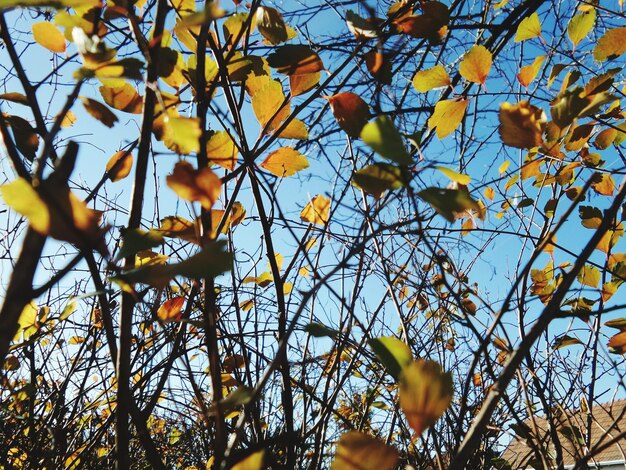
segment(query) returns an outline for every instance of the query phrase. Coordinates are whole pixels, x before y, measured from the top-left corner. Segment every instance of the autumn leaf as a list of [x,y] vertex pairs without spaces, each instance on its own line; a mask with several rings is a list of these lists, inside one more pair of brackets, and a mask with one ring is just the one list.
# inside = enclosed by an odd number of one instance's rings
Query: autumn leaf
[[516,104],[505,102],[501,104],[499,116],[500,124],[498,129],[501,137],[504,144],[517,148],[528,149],[541,146],[543,142],[542,135],[542,127],[546,120],[545,113],[541,109],[531,105],[526,101],[522,101]]
[[355,93],[349,92],[344,92],[327,97],[329,104],[337,122],[342,129],[351,137],[359,137],[363,128],[368,122],[370,115],[369,107],[363,99]]
[[28,121],[18,116],[1,113],[0,119],[2,119],[11,127],[13,134],[15,145],[20,152],[30,161],[34,160],[38,149],[40,140],[38,134]]
[[79,97],[86,111],[93,117],[98,120],[106,126],[110,128],[115,124],[118,120],[117,116],[112,112],[103,104],[93,99],[82,96]]
[[280,73],[288,75],[303,75],[312,74],[324,70],[324,65],[320,58],[312,49],[305,45],[284,45],[275,50],[267,59],[270,66],[274,68]]
[[464,213],[469,210],[480,211],[480,207],[476,201],[472,199],[467,190],[459,189],[451,189],[430,187],[419,192],[418,196],[433,207],[436,211],[444,217],[450,222],[456,220],[459,215]]
[[534,59],[532,64],[521,67],[520,71],[517,77],[519,81],[524,87],[528,87],[531,82],[535,79],[541,69],[546,56],[539,56]]
[[54,53],[63,53],[66,49],[65,37],[55,25],[47,21],[35,23],[32,26],[33,39],[39,44]]
[[211,131],[208,135],[206,146],[207,157],[211,162],[229,170],[234,170],[237,161],[238,149],[229,133],[225,131]]
[[63,240],[81,246],[88,246],[101,238],[102,230],[99,226],[100,213],[91,209],[64,185],[48,181],[42,182],[36,191],[24,178],[19,178],[10,183],[0,186],[0,192],[7,205],[16,212],[27,218],[33,230],[42,235],[48,235],[59,240]]
[[521,21],[516,32],[515,42],[519,42],[541,36],[541,26],[538,14],[535,12]]
[[596,18],[596,13],[595,9],[592,9],[588,12],[576,15],[570,20],[567,29],[568,36],[574,47],[576,47],[590,32],[593,28]]
[[403,369],[413,361],[413,357],[410,349],[406,343],[394,337],[381,337],[368,340],[368,343],[380,361],[385,367],[387,371],[394,379],[398,380],[401,374]]
[[492,65],[492,56],[491,52],[481,45],[474,45],[464,57],[459,66],[459,72],[467,81],[484,85],[488,74]]
[[363,18],[351,10],[346,11],[346,21],[349,31],[359,40],[364,40],[376,38],[378,36],[382,20],[379,18]]
[[430,129],[435,129],[437,137],[440,139],[444,138],[454,131],[460,124],[464,116],[468,104],[468,100],[444,100],[437,102],[433,115],[428,120],[428,125]]
[[468,175],[459,173],[449,168],[442,166],[435,166],[435,168],[441,172],[451,180],[462,185],[468,185],[472,178]]
[[330,199],[327,198],[321,195],[317,195],[311,200],[307,204],[300,214],[300,217],[302,221],[318,225],[325,225],[329,221]]
[[402,15],[393,22],[399,32],[409,35],[415,38],[421,38],[428,39],[434,42],[441,40],[446,31],[450,16],[450,11],[446,5],[437,1],[430,1],[422,4],[423,13],[419,15]]
[[107,177],[113,182],[119,181],[127,177],[130,173],[133,163],[133,158],[132,153],[125,151],[118,151],[109,160],[106,165]]
[[321,75],[320,72],[316,72],[312,73],[303,74],[295,75],[289,75],[290,92],[292,97],[301,95],[310,91],[319,84]]
[[260,82],[257,88],[251,93],[252,99],[252,108],[257,119],[262,128],[269,127],[276,128],[283,121],[287,118],[290,112],[289,106],[286,102],[282,86],[278,81],[265,77],[260,77]]
[[425,429],[433,425],[448,408],[452,401],[453,391],[452,374],[441,371],[441,366],[433,361],[418,359],[403,368],[400,378],[399,404],[416,436],[421,436]]
[[375,198],[379,199],[385,191],[401,188],[405,185],[404,179],[401,168],[387,163],[379,162],[372,165],[369,165],[355,172],[352,178],[353,184],[367,193],[372,194]]
[[350,431],[343,434],[338,442],[335,457],[331,465],[331,470],[390,470],[395,468],[398,458],[398,453],[396,449],[387,445],[383,442],[367,434],[357,431]]
[[259,31],[262,35],[270,44],[275,45],[286,41],[288,37],[287,27],[281,14],[274,8],[263,6],[259,6],[256,11],[256,24]]
[[416,73],[413,79],[413,84],[417,91],[422,92],[426,92],[438,88],[450,86],[451,83],[449,75],[445,68],[441,65],[436,66]]
[[121,84],[109,85],[102,85],[99,90],[106,104],[116,109],[133,114],[141,114],[143,107],[143,98],[130,83],[125,81]]
[[179,154],[187,155],[188,154],[198,152],[199,148],[199,140],[202,132],[200,128],[200,122],[198,118],[174,117],[168,117],[164,122],[163,142],[169,149]]
[[286,177],[291,176],[300,171],[309,167],[309,164],[307,158],[291,147],[283,147],[271,153],[259,166],[267,170],[276,176],[281,177]]
[[185,298],[181,296],[175,296],[168,300],[163,303],[158,309],[156,315],[159,320],[163,322],[169,322],[173,321],[180,320],[181,316],[182,308],[185,302]]
[[585,344],[577,338],[565,334],[555,338],[552,344],[552,349],[557,350],[569,346],[581,344]]
[[611,337],[609,341],[607,346],[611,349],[612,352],[619,354],[626,354],[626,330],[625,332],[621,332]]
[[208,168],[202,168],[196,171],[191,164],[185,161],[180,161],[175,166],[173,173],[166,178],[168,186],[175,191],[178,196],[188,201],[193,202],[198,201],[206,210],[210,210],[213,205],[219,197],[221,190],[221,182],[218,176]]
[[597,288],[601,278],[601,274],[599,270],[593,266],[585,265],[580,271],[577,276],[578,281],[583,285],[588,286],[593,288]]
[[403,165],[408,165],[413,162],[407,151],[401,135],[395,126],[393,122],[388,116],[383,115],[378,117],[364,126],[361,132],[361,139],[377,153],[387,159]]
[[261,450],[251,454],[234,465],[233,464],[232,470],[264,470],[265,450]]
[[618,57],[626,52],[626,26],[622,27],[614,28],[607,31],[598,41],[593,51],[594,59],[599,62],[602,62],[608,59],[613,59]]

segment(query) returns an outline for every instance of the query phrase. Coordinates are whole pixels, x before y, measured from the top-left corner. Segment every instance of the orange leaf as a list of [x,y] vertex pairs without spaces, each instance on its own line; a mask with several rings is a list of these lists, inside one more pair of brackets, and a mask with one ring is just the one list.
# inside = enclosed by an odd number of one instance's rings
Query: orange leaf
[[541,69],[541,67],[546,57],[547,56],[539,56],[534,59],[532,64],[525,66],[521,67],[520,71],[517,77],[519,81],[524,87],[528,87],[529,84],[534,80]]
[[106,170],[108,173],[108,177],[113,183],[121,180],[128,176],[132,168],[133,161],[133,157],[131,153],[126,151],[119,151],[110,158],[106,165]]
[[157,311],[157,317],[160,321],[165,322],[180,320],[181,316],[182,308],[185,301],[184,297],[180,296],[176,296],[166,301],[161,305]]
[[310,223],[320,225],[324,225],[328,222],[330,207],[330,199],[327,198],[321,195],[317,195],[305,206],[300,215],[301,220]]
[[369,107],[365,101],[359,96],[351,92],[344,92],[328,97],[327,97],[332,111],[340,127],[351,137],[359,137],[363,128],[368,121],[370,114]]
[[259,166],[260,166],[276,176],[281,177],[286,177],[294,175],[297,172],[309,167],[309,164],[307,158],[291,147],[283,147],[271,153]]
[[197,201],[207,210],[210,210],[213,205],[218,198],[221,192],[221,181],[219,177],[208,168],[202,168],[196,171],[189,162],[181,161],[176,164],[172,175],[168,175],[166,179],[169,187],[176,192],[178,196],[190,202]]
[[459,67],[460,74],[467,80],[474,83],[484,84],[492,65],[492,54],[483,45],[474,45],[465,56]]
[[331,466],[331,470],[390,470],[396,467],[398,456],[397,450],[372,436],[358,431],[350,431],[343,434],[338,443],[335,458]]
[[527,101],[523,101],[516,104],[505,102],[501,104],[499,118],[500,122],[499,131],[501,137],[504,144],[518,148],[527,149],[540,146],[542,145],[542,125],[546,120],[545,113],[541,109],[531,105]]

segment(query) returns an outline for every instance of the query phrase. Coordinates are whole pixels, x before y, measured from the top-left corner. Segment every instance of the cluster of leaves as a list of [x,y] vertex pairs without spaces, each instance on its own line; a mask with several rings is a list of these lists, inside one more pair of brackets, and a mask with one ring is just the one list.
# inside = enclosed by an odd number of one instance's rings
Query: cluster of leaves
[[[626,190],[615,178],[626,170],[623,70],[626,37],[619,6],[564,2],[553,9],[536,0],[479,5],[466,2],[328,2],[280,10],[264,2],[165,0],[131,2],[84,0],[8,0],[0,2],[0,37],[16,73],[2,79],[0,127],[10,167],[0,193],[8,207],[4,239],[12,270],[0,316],[1,394],[3,465],[27,467],[129,467],[131,460],[155,467],[259,469],[268,466],[390,469],[405,463],[418,468],[483,468],[492,465],[505,432],[535,410],[553,417],[555,402],[566,408],[599,401],[602,389],[618,388],[626,374],[620,354],[626,353],[626,320],[605,317],[624,307],[619,290],[626,279],[626,254],[621,251]],[[27,52],[19,51],[6,20],[31,29]],[[29,59],[52,54],[51,71],[36,79]],[[98,163],[83,153],[91,142],[111,156]],[[77,144],[82,132],[94,134],[94,141]],[[67,97],[54,86],[71,81]],[[553,464],[564,464],[558,442]]]

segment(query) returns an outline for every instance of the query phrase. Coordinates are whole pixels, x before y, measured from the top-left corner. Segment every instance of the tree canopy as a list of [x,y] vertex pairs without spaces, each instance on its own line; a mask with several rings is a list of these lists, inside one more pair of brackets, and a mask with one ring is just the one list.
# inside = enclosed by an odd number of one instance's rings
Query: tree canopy
[[[580,448],[580,466],[626,433],[607,433],[606,443],[591,443],[592,413],[584,427],[563,423],[563,415],[626,396],[626,319],[619,314],[625,308],[626,248],[624,240],[626,155],[625,80],[626,24],[622,0],[381,1],[304,2],[153,0],[0,0],[0,131],[3,139],[1,184],[2,304],[0,311],[0,463],[7,468],[246,468],[421,469],[508,468],[500,453],[512,436],[521,436],[533,450],[536,468],[563,468],[563,442]],[[532,417],[549,422],[550,450]]]

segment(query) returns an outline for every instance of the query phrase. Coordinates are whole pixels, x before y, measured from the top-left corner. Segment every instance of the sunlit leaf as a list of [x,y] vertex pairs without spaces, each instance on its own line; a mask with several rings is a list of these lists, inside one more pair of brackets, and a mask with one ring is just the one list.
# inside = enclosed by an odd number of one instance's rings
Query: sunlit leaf
[[472,178],[468,175],[459,173],[447,167],[441,166],[435,166],[435,168],[441,172],[451,180],[462,185],[468,185]]
[[451,404],[453,393],[452,375],[442,371],[441,366],[433,361],[418,359],[403,368],[400,378],[399,404],[416,436],[421,436],[425,429],[433,425]]
[[418,196],[433,207],[436,211],[450,222],[456,220],[457,216],[469,210],[479,211],[480,207],[476,201],[472,198],[466,190],[456,189],[449,189],[430,187],[419,192]]
[[167,183],[170,188],[175,191],[178,196],[191,202],[198,201],[205,209],[210,210],[213,205],[219,197],[221,190],[221,181],[219,177],[207,167],[195,170],[190,163],[185,161],[180,161],[175,166],[173,173],[167,176]]
[[169,216],[161,219],[161,224],[158,230],[160,232],[166,237],[177,238],[197,244],[199,244],[199,237],[200,229],[199,225],[178,216]]
[[[292,118],[288,123],[285,128],[275,135],[280,138],[287,139],[305,140],[309,138],[308,130],[304,122],[300,119]],[[278,125],[272,127],[278,128]]]
[[182,313],[182,308],[185,302],[185,298],[181,296],[175,296],[168,300],[163,303],[158,309],[156,315],[159,320],[163,322],[168,322],[178,320],[180,320]]
[[528,87],[531,82],[535,79],[541,69],[546,56],[539,56],[534,59],[532,64],[521,67],[520,71],[517,77],[519,81],[524,87]]
[[577,276],[578,281],[583,285],[588,286],[593,288],[597,288],[600,281],[601,275],[599,270],[593,266],[585,265],[580,271]]
[[338,442],[334,460],[331,465],[331,470],[391,470],[396,467],[398,456],[397,450],[372,436],[358,431],[350,431],[343,434]]
[[282,85],[278,81],[270,79],[267,77],[260,77],[263,85],[252,93],[250,93],[252,97],[252,106],[254,113],[262,128],[266,127],[269,123],[274,127],[278,127],[279,123],[286,119],[289,114],[289,107],[285,100]]
[[265,450],[261,450],[256,452],[255,452],[250,455],[237,463],[233,465],[232,470],[264,470]]
[[275,45],[286,41],[288,37],[287,27],[281,14],[274,8],[263,6],[257,7],[256,16],[256,24],[258,29],[261,34],[270,44]]
[[446,5],[437,1],[430,1],[422,4],[423,13],[419,15],[404,15],[395,20],[394,23],[399,32],[410,35],[415,38],[421,38],[428,39],[434,42],[441,40],[445,32],[450,16],[450,11]]
[[590,32],[593,28],[596,18],[596,13],[595,9],[592,9],[588,12],[576,15],[570,20],[567,29],[568,36],[574,47],[576,47]]
[[101,231],[99,227],[100,213],[91,209],[64,185],[47,181],[41,182],[37,192],[25,179],[19,178],[10,183],[0,186],[0,192],[6,203],[10,208],[27,218],[35,231],[43,235],[49,235],[56,239],[63,240],[80,245],[88,245],[101,238]]
[[610,174],[604,173],[595,173],[592,177],[592,182],[591,186],[594,191],[600,195],[611,196],[613,195],[616,186],[613,178]]
[[551,113],[553,121],[562,129],[568,126],[577,119],[592,115],[600,110],[602,106],[608,103],[614,99],[613,95],[606,91],[589,94],[581,87],[574,87],[576,88],[566,90],[560,94],[551,104]]
[[202,132],[200,128],[200,122],[198,118],[174,117],[168,117],[164,122],[164,128],[163,141],[169,149],[177,153],[185,155],[192,153],[198,152],[199,148],[199,140]]
[[601,150],[607,149],[614,141],[618,134],[618,130],[614,128],[606,128],[597,135],[595,139],[594,143],[597,148]]
[[291,176],[300,171],[309,167],[309,164],[307,158],[291,147],[283,147],[271,153],[259,166],[265,169],[276,176],[281,177],[286,177]]
[[86,111],[93,117],[98,120],[106,126],[110,128],[118,121],[117,117],[114,113],[110,111],[108,107],[97,101],[83,96],[78,99],[80,99]]
[[31,301],[23,309],[18,319],[18,329],[12,341],[17,341],[21,338],[26,341],[35,333],[38,331],[40,326],[37,320],[38,316],[38,307],[35,301]]
[[238,151],[237,147],[230,134],[225,131],[213,131],[208,134],[206,146],[207,158],[213,163],[232,171],[236,166]]
[[433,89],[450,86],[451,83],[449,75],[445,68],[441,65],[437,65],[429,69],[417,72],[413,78],[413,84],[417,91],[426,92]]
[[[77,118],[75,114],[71,111],[67,111],[63,117],[60,124],[61,128],[68,128],[72,126],[77,120]],[[57,114],[57,118],[58,120],[58,116]]]
[[269,65],[280,73],[288,75],[301,75],[312,74],[324,70],[323,63],[317,54],[309,47],[305,45],[289,45],[280,46],[271,54],[267,58]]
[[626,26],[608,30],[598,41],[593,51],[594,59],[597,61],[602,62],[608,59],[613,59],[618,57],[626,52]]
[[620,330],[621,331],[626,331],[626,318],[622,317],[614,319],[605,322],[604,325],[611,328],[615,328]]
[[380,337],[368,340],[368,343],[380,361],[385,367],[387,371],[394,379],[398,380],[403,369],[413,361],[413,356],[409,347],[402,341],[394,337]]
[[360,134],[361,139],[377,153],[385,158],[400,164],[407,165],[413,162],[407,151],[401,135],[390,118],[386,114],[378,117],[364,126]]
[[516,104],[505,102],[501,104],[499,116],[500,123],[499,130],[500,135],[504,144],[518,148],[527,149],[540,146],[543,142],[542,135],[542,126],[546,120],[545,113],[541,109],[531,105],[526,101],[522,101]]
[[405,185],[404,179],[401,168],[387,163],[380,162],[365,167],[355,172],[352,178],[353,184],[367,193],[372,194],[375,198],[379,199],[385,191],[401,188]]
[[492,65],[492,56],[491,52],[481,45],[474,45],[464,57],[459,66],[459,72],[467,81],[479,84],[484,84]]
[[445,100],[437,102],[434,112],[428,120],[428,127],[436,130],[436,134],[439,139],[443,139],[455,130],[460,124],[464,116],[468,104],[468,100]]
[[261,287],[265,287],[272,283],[274,279],[270,272],[264,272],[257,276],[250,276],[243,279],[243,283],[245,284],[249,283],[253,283]]
[[106,104],[116,109],[133,114],[141,114],[143,107],[143,98],[130,83],[125,81],[120,85],[102,85],[99,90]]
[[330,201],[331,200],[321,195],[317,195],[311,200],[307,204],[301,212],[300,217],[302,221],[320,225],[324,225],[329,221]]
[[113,182],[119,181],[127,177],[130,173],[133,163],[133,158],[132,153],[125,151],[118,151],[109,160],[106,165],[106,170],[108,173],[108,178]]
[[619,333],[610,338],[608,345],[612,352],[619,354],[626,354],[626,331]]
[[[238,13],[231,14],[224,22],[223,25],[224,37],[226,42],[234,46],[235,38],[244,38],[246,34],[242,33],[249,16],[247,12],[242,12]],[[251,32],[255,25],[254,21],[249,22]]]
[[66,48],[65,38],[63,34],[55,25],[47,21],[35,23],[32,26],[33,39],[39,44],[52,52],[59,53],[65,52]]
[[290,91],[292,97],[301,95],[306,93],[311,90],[318,85],[321,76],[320,72],[315,72],[306,74],[292,75],[289,76]]
[[541,26],[538,14],[535,12],[521,21],[516,32],[515,42],[519,42],[541,36]]
[[369,107],[363,99],[355,93],[349,92],[343,92],[341,93],[327,97],[332,111],[340,127],[351,137],[359,137],[363,128],[368,122],[370,115]]

